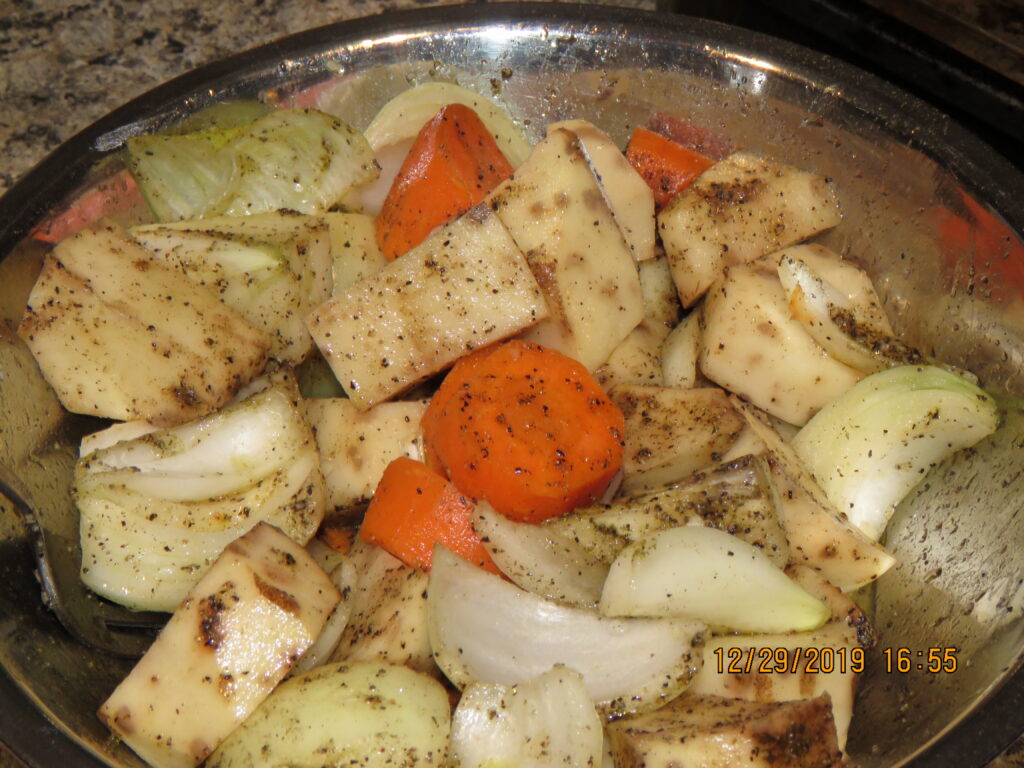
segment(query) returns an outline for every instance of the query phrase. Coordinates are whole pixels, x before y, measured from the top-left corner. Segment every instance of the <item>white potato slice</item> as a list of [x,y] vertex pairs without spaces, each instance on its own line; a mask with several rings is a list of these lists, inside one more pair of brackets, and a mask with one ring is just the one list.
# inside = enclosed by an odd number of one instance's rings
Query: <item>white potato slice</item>
[[601,760],[603,745],[602,724],[580,674],[566,667],[555,667],[547,673],[514,686],[497,684],[473,683],[464,690],[453,716],[449,759],[461,768],[493,768],[504,765],[520,768],[551,768],[558,766],[581,768],[597,768]]
[[452,364],[461,355],[519,332],[546,318],[549,309],[524,257],[496,216],[485,206],[478,206],[432,233],[422,244],[318,308],[308,320],[312,336],[351,400],[363,410],[392,397]]
[[[788,702],[750,702],[737,699],[687,693],[660,710],[610,723],[607,729],[615,767],[674,768],[681,766],[699,766],[703,768],[733,768],[740,765],[749,768],[835,768],[843,763],[837,744],[828,697]],[[793,744],[795,732],[800,734],[799,747]]]
[[525,333],[523,337],[558,350],[582,362],[591,372],[607,361],[612,351],[643,319],[643,300],[636,264],[583,153],[579,140],[566,130],[554,130],[542,141],[512,178],[498,186],[484,202],[496,212],[527,259],[547,300],[551,316]]
[[539,596],[578,606],[596,606],[609,568],[572,540],[557,535],[550,529],[534,524],[514,522],[493,510],[487,502],[481,502],[475,512],[473,523],[494,563],[513,583]]
[[351,593],[351,612],[342,636],[329,661],[375,661],[406,666],[421,672],[436,674],[427,626],[427,594],[428,574],[406,565],[381,548],[357,539],[348,558],[354,569],[355,583]]
[[606,616],[684,617],[731,631],[763,633],[768,632],[807,631],[821,626],[829,617],[829,612],[821,602],[798,586],[771,562],[764,553],[739,538],[713,528],[683,526],[663,530],[644,536],[624,549],[613,562],[603,589],[599,609]]
[[508,161],[515,169],[524,162],[530,151],[530,147],[523,134],[501,106],[473,91],[450,82],[430,82],[405,90],[386,104],[377,114],[364,132],[366,138],[375,151],[388,146],[414,138],[425,124],[444,106],[454,103],[464,104],[474,110],[492,135]]
[[807,565],[821,573],[827,580],[845,592],[853,591],[877,579],[896,563],[895,558],[881,546],[866,536],[849,522],[846,516],[834,507],[795,451],[757,411],[737,398],[733,398],[733,404],[744,417],[751,428],[768,447],[768,476],[777,513],[786,531],[793,561]]
[[700,352],[701,326],[701,311],[697,307],[669,333],[662,346],[661,353],[661,363],[665,386],[681,389],[688,389],[695,386],[697,379],[697,369]]
[[709,379],[775,416],[800,426],[826,404],[847,390],[862,377],[861,373],[833,359],[812,338],[802,324],[791,315],[786,298],[773,265],[759,263],[731,268],[708,292],[703,305],[700,369]]
[[444,767],[451,720],[447,694],[436,680],[402,667],[366,662],[331,664],[285,681],[240,727],[227,738],[206,764],[207,768],[257,768],[349,766],[353,768],[395,768],[401,766]]
[[590,610],[563,606],[524,591],[496,576],[476,567],[439,545],[434,552],[429,590],[430,634],[435,659],[450,681],[462,688],[473,682],[512,684],[541,675],[556,664],[563,664],[581,673],[590,696],[604,715],[613,716],[657,708],[683,691],[701,663],[700,651],[704,627],[700,623],[678,619],[609,619]]
[[212,294],[156,260],[115,225],[83,231],[62,241],[45,260],[18,330],[64,406],[70,411],[126,421],[143,419],[159,425],[179,423],[206,414],[225,404],[243,384],[256,376],[265,364],[270,339]]
[[565,130],[576,136],[604,195],[606,201],[636,261],[641,262],[653,259],[655,255],[655,209],[653,192],[606,133],[587,121],[576,119],[550,124],[547,129],[548,134],[555,130]]
[[839,223],[841,215],[833,192],[823,177],[746,153],[737,153],[712,166],[672,200],[658,216],[658,226],[682,304],[689,308],[705,293],[726,267],[748,263],[778,249],[804,240]]
[[794,566],[789,572],[795,581],[812,594],[824,600],[831,610],[831,620],[821,628],[808,632],[746,636],[729,635],[709,638],[704,649],[706,662],[689,689],[694,693],[733,697],[753,701],[786,701],[814,698],[826,693],[830,696],[839,749],[844,749],[851,720],[858,678],[865,668],[865,650],[875,643],[873,631],[864,614],[849,598],[811,569],[803,566]]
[[716,388],[684,389],[628,385],[615,388],[610,395],[623,412],[625,419],[625,451],[623,461],[624,478],[620,492],[628,494],[683,480],[693,472],[718,460],[733,442],[743,426],[743,419],[735,412],[723,391]]
[[340,398],[305,399],[304,406],[306,416],[316,436],[329,503],[334,515],[349,517],[357,514],[369,502],[386,467],[392,460],[401,456],[417,459],[422,457],[420,422],[428,401],[406,401],[383,403],[364,411],[348,399]]
[[230,544],[189,594],[149,650],[99,709],[99,716],[111,730],[149,764],[158,768],[191,768],[202,762],[263,700],[317,636],[340,594],[303,548],[269,525],[262,524]]

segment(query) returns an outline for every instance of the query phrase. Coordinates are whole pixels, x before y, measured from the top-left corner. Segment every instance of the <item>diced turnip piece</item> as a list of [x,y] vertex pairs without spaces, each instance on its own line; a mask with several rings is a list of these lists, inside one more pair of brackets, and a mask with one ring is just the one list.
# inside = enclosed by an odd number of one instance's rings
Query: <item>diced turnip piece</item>
[[209,292],[160,263],[116,226],[110,225],[83,231],[61,242],[45,261],[18,329],[63,405],[73,412],[121,420],[144,420],[160,425],[179,423],[204,415],[227,403],[243,384],[255,377],[265,364],[270,339]]
[[118,737],[155,768],[191,768],[202,762],[265,698],[317,636],[340,595],[324,572],[316,565],[303,548],[269,525],[261,524],[229,546],[189,594],[143,658],[100,708],[99,716]]
[[524,257],[503,226],[486,206],[479,206],[432,233],[422,244],[318,308],[308,320],[312,336],[351,400],[363,410],[396,395],[446,367],[468,352],[519,332],[547,317],[548,307]]
[[604,198],[575,134],[555,129],[541,142],[514,176],[497,187],[486,200],[506,227],[529,262],[550,308],[550,317],[525,334],[525,338],[561,351],[593,370],[605,363],[614,348],[633,330],[643,317],[644,309],[637,268],[630,250]]
[[708,292],[703,305],[703,331],[701,339],[700,369],[709,379],[775,416],[796,425],[802,425],[815,413],[858,381],[863,375],[832,358],[814,341],[802,324],[792,316],[774,266],[762,263],[729,268],[723,277]]
[[658,216],[658,229],[667,254],[683,307],[691,307],[721,275],[724,268],[750,262],[780,248],[797,243],[839,223],[841,216],[833,191],[823,177],[747,153],[737,153],[712,166],[670,202]]
[[646,318],[612,351],[607,362],[595,372],[595,377],[605,389],[626,385],[663,386],[662,359],[662,346],[670,330],[663,324]]

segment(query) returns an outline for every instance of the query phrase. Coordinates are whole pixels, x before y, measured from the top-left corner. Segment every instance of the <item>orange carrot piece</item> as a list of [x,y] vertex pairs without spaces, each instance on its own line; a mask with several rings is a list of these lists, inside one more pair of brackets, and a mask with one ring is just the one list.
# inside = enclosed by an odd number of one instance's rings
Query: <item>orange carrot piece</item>
[[124,170],[87,190],[66,209],[56,216],[41,223],[31,234],[35,239],[48,243],[56,243],[106,217],[117,217],[119,213],[129,215],[134,211],[145,209],[145,202],[135,181],[128,171]]
[[359,533],[360,539],[380,546],[411,567],[430,570],[434,543],[440,543],[470,562],[494,573],[499,572],[472,526],[473,501],[460,493],[452,483],[422,463],[406,457],[399,457],[391,462],[385,470],[364,517]]
[[642,127],[636,127],[626,150],[626,157],[655,194],[655,205],[658,210],[664,208],[670,200],[713,164],[713,161],[667,138]]
[[376,237],[383,254],[389,259],[397,258],[423,241],[431,231],[476,205],[497,185],[514,171],[485,125],[471,108],[461,104],[449,104],[421,129],[391,187],[376,221]]
[[422,422],[428,452],[460,490],[476,498],[485,499],[498,511],[515,520],[534,523],[564,514],[601,496],[620,467],[623,453],[624,417],[582,364],[556,351],[531,343],[514,340],[480,350],[458,361],[428,407]]
[[348,554],[351,549],[353,541],[356,531],[354,527],[340,524],[325,520],[317,535],[327,546],[342,554]]

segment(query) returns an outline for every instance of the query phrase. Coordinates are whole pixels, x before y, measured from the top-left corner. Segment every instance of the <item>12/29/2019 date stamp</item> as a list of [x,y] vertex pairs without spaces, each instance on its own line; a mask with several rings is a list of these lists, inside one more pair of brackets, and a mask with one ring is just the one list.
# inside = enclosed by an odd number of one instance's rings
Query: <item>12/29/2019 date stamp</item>
[[[712,656],[718,674],[818,674],[847,673],[860,674],[866,670],[866,651],[859,647],[780,647],[715,647]],[[899,647],[881,649],[882,663],[886,673],[904,674],[916,671],[932,674],[954,674],[958,668],[957,647],[932,647],[921,650]]]

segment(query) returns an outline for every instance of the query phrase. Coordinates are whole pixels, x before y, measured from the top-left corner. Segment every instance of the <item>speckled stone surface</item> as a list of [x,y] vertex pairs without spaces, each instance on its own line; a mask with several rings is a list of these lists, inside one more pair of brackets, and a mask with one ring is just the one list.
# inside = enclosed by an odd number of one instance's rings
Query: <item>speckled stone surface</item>
[[[400,8],[444,4],[433,0],[179,0],[144,2],[135,0],[0,0],[0,194],[58,144],[112,109],[172,77],[226,55],[295,32],[350,18],[385,13]],[[654,10],[655,0],[610,0],[609,4]]]

